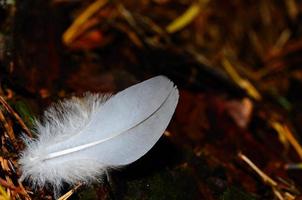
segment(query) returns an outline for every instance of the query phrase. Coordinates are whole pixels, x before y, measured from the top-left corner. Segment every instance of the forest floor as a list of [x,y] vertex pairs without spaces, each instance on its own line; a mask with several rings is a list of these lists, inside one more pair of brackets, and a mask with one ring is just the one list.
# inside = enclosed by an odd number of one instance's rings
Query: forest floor
[[133,164],[112,172],[109,180],[91,184],[80,183],[75,186],[65,185],[61,199],[163,199],[248,200],[260,199],[297,200],[302,198],[302,78],[302,3],[295,0],[272,1],[177,0],[146,0],[142,1],[126,0],[86,0],[47,0],[0,1],[0,131],[0,199],[52,199],[53,194],[50,188],[33,189],[27,180],[20,181],[21,172],[17,160],[25,145],[20,136],[26,134],[35,137],[32,131],[34,119],[40,117],[45,109],[53,102],[76,95],[80,96],[87,91],[105,93],[115,93],[129,86],[157,75],[162,74],[174,81],[180,91],[180,99],[174,116],[165,134],[148,154]]

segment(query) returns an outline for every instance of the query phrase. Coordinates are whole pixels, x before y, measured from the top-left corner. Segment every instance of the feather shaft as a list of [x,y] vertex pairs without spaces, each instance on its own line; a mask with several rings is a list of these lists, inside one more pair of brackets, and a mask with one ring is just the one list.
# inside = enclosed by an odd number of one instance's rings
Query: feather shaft
[[[87,148],[95,146],[114,138],[126,132],[120,132],[122,133],[114,134],[112,135],[114,136],[97,141],[96,141],[89,143],[85,144],[70,148],[55,152],[52,152],[47,155],[42,159],[41,159],[42,161],[45,160],[56,158],[62,156],[79,151],[83,150]],[[171,93],[169,95],[158,109],[151,114],[153,114],[158,111],[167,100],[170,97]],[[138,124],[140,124],[149,119],[152,115],[149,116],[149,117],[145,119],[141,122]],[[135,128],[137,125],[135,127],[129,128],[131,129]],[[127,129],[126,131],[128,131]]]

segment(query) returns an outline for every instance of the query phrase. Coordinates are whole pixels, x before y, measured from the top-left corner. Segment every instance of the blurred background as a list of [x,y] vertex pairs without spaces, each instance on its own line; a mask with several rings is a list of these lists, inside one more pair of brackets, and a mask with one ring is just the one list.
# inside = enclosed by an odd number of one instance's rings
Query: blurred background
[[175,114],[165,134],[149,153],[136,162],[122,169],[112,172],[109,181],[76,187],[66,185],[62,195],[72,189],[71,196],[62,199],[163,199],[247,200],[262,199],[295,200],[302,199],[302,98],[302,2],[298,0],[270,0],[262,1],[240,0],[226,1],[218,0],[28,0],[0,0],[0,119],[1,123],[0,178],[0,198],[17,199],[52,199],[52,190],[45,188],[33,192],[28,182],[17,182],[20,175],[17,162],[18,156],[24,145],[19,136],[22,132],[29,133],[34,118],[39,118],[45,109],[53,102],[89,91],[104,93],[115,93],[129,86],[154,76],[162,74],[173,80],[180,90],[180,100]]

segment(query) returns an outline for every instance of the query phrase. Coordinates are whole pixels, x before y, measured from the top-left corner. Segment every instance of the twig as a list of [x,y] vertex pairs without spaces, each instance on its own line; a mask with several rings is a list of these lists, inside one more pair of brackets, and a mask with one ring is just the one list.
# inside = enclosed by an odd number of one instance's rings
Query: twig
[[[5,175],[5,180],[1,178],[0,179],[0,185],[1,185],[9,190],[9,194],[10,193],[17,195],[21,195],[25,197],[25,199],[30,200],[30,198],[27,192],[24,188],[22,184],[23,183],[18,182],[18,186],[14,185],[13,181],[11,179],[8,175]],[[4,158],[0,156],[0,167],[5,171],[9,172],[12,170],[9,167],[9,160],[5,159]]]
[[67,200],[77,189],[83,185],[83,183],[80,183],[77,185],[72,189],[59,198],[58,200]]
[[[137,34],[141,36],[144,35],[144,30],[143,32],[139,26],[138,26],[136,21],[134,17],[130,11],[125,8],[123,4],[119,3],[118,5],[117,3],[117,8],[120,13],[128,23],[135,31]],[[138,35],[137,38],[139,38]]]
[[277,186],[277,182],[276,182],[267,175],[261,170],[247,157],[244,154],[240,153],[238,155],[240,159],[241,159],[249,165],[263,180],[266,183],[273,187],[276,187]]
[[13,116],[14,116],[14,117],[19,124],[23,130],[28,136],[32,137],[32,135],[30,131],[19,115],[17,114],[5,100],[1,95],[0,97],[0,102],[7,111]]
[[31,199],[28,193],[33,193],[31,192],[26,190],[21,182],[18,180],[18,182],[21,192],[21,194],[24,194],[26,200],[31,200]]
[[278,183],[271,178],[255,165],[248,157],[241,153],[238,153],[238,157],[246,163],[262,178],[263,182],[271,187],[274,194],[279,200],[294,200],[295,198],[295,196],[287,192],[282,191],[279,187],[278,189]]
[[11,142],[15,148],[17,147],[16,144],[16,140],[14,132],[12,127],[5,118],[4,115],[0,109],[0,120],[2,123],[5,130],[4,129],[4,133],[6,136],[7,134]]
[[16,190],[17,188],[17,187],[9,183],[5,180],[1,178],[0,179],[0,185],[6,188],[8,188],[12,190]]

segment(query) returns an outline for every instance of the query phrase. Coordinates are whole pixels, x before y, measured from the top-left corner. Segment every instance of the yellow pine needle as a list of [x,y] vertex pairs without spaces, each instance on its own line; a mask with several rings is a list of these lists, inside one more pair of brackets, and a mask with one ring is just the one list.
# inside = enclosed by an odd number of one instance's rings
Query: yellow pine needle
[[279,141],[284,145],[287,150],[288,148],[289,142],[286,136],[285,135],[283,126],[280,123],[276,122],[271,122],[271,126],[275,129],[278,134]]
[[3,188],[3,187],[0,186],[0,200],[10,200],[10,198]]
[[75,20],[72,24],[65,32],[63,35],[63,42],[68,45],[69,44],[80,34],[82,33],[81,27],[85,24],[85,22],[104,6],[109,1],[107,0],[97,0],[85,9]]
[[226,71],[229,75],[242,89],[246,90],[247,94],[256,100],[261,100],[262,98],[260,94],[257,90],[248,80],[241,78],[237,71],[235,69],[232,65],[227,59],[223,59],[222,64]]
[[287,170],[294,170],[292,169],[297,170],[302,170],[302,163],[289,163],[291,164],[286,164],[285,167]]
[[278,134],[280,134],[284,135],[284,136],[293,147],[296,151],[300,158],[301,160],[302,158],[302,148],[301,146],[292,133],[289,128],[285,125],[281,125],[280,123],[276,122],[271,122],[272,127],[276,130]]
[[284,2],[286,6],[288,14],[292,20],[295,20],[296,19],[298,14],[299,14],[299,7],[298,7],[296,2],[294,1],[296,0],[284,0]]
[[194,20],[199,13],[201,7],[199,3],[193,3],[182,15],[178,17],[173,21],[166,27],[166,30],[168,33],[172,33],[176,32],[180,30],[186,26]]
[[273,48],[278,49],[282,49],[284,46],[289,40],[292,34],[290,30],[288,29],[286,29],[282,31]]

